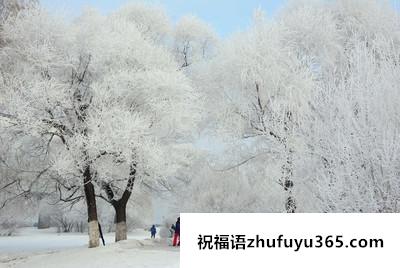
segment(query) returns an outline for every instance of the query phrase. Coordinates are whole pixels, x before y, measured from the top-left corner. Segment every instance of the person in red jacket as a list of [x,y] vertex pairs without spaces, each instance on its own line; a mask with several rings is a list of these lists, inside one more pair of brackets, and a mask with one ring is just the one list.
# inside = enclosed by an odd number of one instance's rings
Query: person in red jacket
[[178,216],[177,221],[175,225],[173,241],[173,246],[180,246],[180,216],[179,218]]

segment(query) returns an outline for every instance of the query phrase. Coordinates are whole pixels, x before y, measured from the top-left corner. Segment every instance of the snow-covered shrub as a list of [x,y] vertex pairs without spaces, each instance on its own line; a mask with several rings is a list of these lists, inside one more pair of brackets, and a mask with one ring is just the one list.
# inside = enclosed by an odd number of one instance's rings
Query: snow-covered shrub
[[85,220],[85,216],[86,212],[84,212],[84,206],[80,205],[80,206],[76,205],[72,207],[66,206],[59,206],[57,210],[53,212],[51,218],[53,226],[57,227],[58,232],[62,232],[66,233],[71,232],[79,232],[84,233],[87,229],[87,221]]

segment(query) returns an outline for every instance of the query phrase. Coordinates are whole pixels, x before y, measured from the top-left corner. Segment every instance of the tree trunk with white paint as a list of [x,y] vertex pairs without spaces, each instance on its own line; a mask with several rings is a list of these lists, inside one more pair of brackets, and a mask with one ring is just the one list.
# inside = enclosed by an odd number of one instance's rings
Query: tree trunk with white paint
[[124,240],[127,240],[127,231],[126,214],[126,210],[127,204],[131,195],[134,184],[136,172],[136,164],[132,162],[130,169],[129,177],[128,182],[121,198],[118,200],[115,199],[115,195],[112,186],[109,184],[103,184],[103,189],[106,193],[108,198],[109,203],[114,207],[116,215],[115,216],[116,229],[115,240],[116,242]]
[[121,199],[119,202],[117,202],[115,206],[114,206],[116,214],[116,227],[115,240],[116,242],[124,240],[127,240],[127,232],[126,213],[126,204],[121,203]]
[[94,187],[92,183],[91,178],[90,166],[86,166],[84,173],[84,190],[86,199],[88,216],[88,224],[89,244],[89,248],[99,247],[99,238],[100,236],[98,222],[96,202],[95,191]]

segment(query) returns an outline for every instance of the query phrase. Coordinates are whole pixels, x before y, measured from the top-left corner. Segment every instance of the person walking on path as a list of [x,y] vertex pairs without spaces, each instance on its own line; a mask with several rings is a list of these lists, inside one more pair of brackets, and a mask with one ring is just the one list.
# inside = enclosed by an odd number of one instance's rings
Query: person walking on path
[[157,232],[156,229],[155,225],[152,225],[151,229],[150,230],[151,234],[151,238],[155,238],[156,232]]
[[177,221],[175,225],[175,231],[173,239],[173,246],[180,246],[180,216],[179,218],[178,216]]

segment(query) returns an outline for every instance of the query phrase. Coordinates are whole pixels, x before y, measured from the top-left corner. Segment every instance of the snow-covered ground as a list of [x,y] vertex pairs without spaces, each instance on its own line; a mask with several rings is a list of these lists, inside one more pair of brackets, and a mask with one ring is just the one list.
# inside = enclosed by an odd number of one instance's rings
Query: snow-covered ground
[[0,267],[14,267],[49,268],[54,267],[58,268],[69,267],[101,267],[105,268],[112,267],[159,268],[179,267],[179,249],[171,247],[165,242],[161,242],[160,239],[153,240],[149,239],[149,233],[142,230],[137,230],[129,234],[127,241],[116,243],[112,242],[114,238],[113,234],[105,234],[106,246],[93,249],[87,249],[87,235],[83,234],[57,234],[54,229],[41,230],[37,230],[33,228],[25,228],[18,231],[17,236],[9,237],[0,237]]

